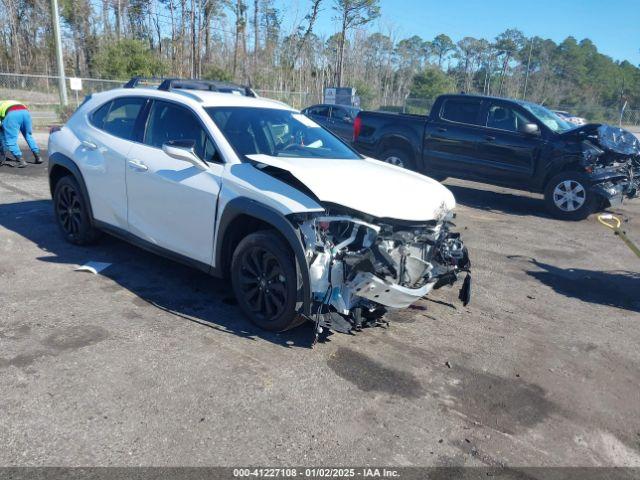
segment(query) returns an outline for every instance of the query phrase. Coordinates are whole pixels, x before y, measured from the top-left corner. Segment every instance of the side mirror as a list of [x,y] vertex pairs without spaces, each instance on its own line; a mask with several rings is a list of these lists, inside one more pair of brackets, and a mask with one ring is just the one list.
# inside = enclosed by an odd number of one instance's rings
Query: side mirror
[[537,124],[533,123],[526,123],[520,127],[520,132],[524,134],[529,135],[535,136],[540,135],[540,130]]
[[163,152],[174,159],[185,161],[190,163],[201,170],[205,170],[209,167],[195,154],[195,141],[191,140],[174,140],[163,143],[162,148]]

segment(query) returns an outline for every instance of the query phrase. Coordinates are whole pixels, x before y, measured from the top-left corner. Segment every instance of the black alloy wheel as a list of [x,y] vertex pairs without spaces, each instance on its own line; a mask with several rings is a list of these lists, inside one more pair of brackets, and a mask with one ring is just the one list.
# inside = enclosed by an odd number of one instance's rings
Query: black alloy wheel
[[79,233],[82,220],[81,212],[82,212],[81,206],[77,192],[68,185],[63,185],[60,190],[57,201],[56,208],[60,225],[65,233],[70,236],[77,236]]
[[65,238],[70,242],[77,245],[84,245],[89,244],[95,241],[100,233],[94,228],[93,228],[89,219],[88,209],[77,183],[72,177],[67,176],[60,179],[57,183],[55,187],[53,200],[56,219],[59,227]]
[[266,330],[281,331],[292,328],[300,323],[296,310],[298,284],[294,256],[283,240],[275,232],[263,231],[248,235],[239,243],[233,255],[231,270],[232,283],[238,303],[244,314],[256,325]]
[[286,279],[284,275],[283,270],[276,257],[266,249],[257,246],[243,252],[240,276],[240,282],[243,295],[252,311],[264,321],[268,321],[281,315],[285,307],[287,299]]

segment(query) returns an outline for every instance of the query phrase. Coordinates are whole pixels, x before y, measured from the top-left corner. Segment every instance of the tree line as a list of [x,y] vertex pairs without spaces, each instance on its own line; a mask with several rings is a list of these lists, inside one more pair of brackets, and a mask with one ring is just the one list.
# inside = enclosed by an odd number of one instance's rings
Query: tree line
[[[640,69],[627,61],[618,62],[599,52],[592,40],[569,37],[559,43],[536,36],[527,38],[519,29],[509,29],[494,38],[465,37],[455,41],[443,33],[431,39],[414,36],[401,39],[393,29],[382,31],[374,21],[383,14],[377,0],[306,0],[306,12],[295,22],[284,22],[285,14],[273,0],[59,0],[67,75],[100,78],[126,79],[134,75],[195,77],[235,81],[266,90],[307,92],[310,99],[319,100],[326,86],[355,86],[365,108],[405,104],[407,98],[429,99],[441,93],[461,91],[526,99],[552,106],[620,108],[626,101],[631,107],[640,108]],[[0,17],[0,71],[16,73],[56,74],[50,0],[0,0],[0,6],[6,13]],[[318,17],[323,10],[330,10],[336,21],[337,31],[330,35],[321,35],[315,30]]]

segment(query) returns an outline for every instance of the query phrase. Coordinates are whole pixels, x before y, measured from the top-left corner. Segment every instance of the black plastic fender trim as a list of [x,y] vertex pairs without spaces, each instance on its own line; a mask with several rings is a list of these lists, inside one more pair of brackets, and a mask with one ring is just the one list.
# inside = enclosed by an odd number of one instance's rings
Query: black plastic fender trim
[[245,197],[237,197],[227,202],[221,216],[217,231],[215,250],[215,266],[211,271],[211,275],[220,276],[224,274],[222,251],[228,228],[234,219],[241,215],[253,217],[270,225],[282,235],[293,251],[302,277],[303,314],[311,316],[311,290],[308,264],[306,258],[305,251],[299,231],[283,214],[258,202]]
[[48,165],[49,183],[51,196],[53,197],[54,193],[54,186],[51,181],[51,173],[55,166],[60,166],[71,172],[74,178],[80,186],[82,196],[85,203],[88,207],[89,218],[92,226],[95,226],[95,221],[93,215],[89,194],[84,179],[80,170],[76,163],[68,157],[60,153],[53,153],[49,158]]

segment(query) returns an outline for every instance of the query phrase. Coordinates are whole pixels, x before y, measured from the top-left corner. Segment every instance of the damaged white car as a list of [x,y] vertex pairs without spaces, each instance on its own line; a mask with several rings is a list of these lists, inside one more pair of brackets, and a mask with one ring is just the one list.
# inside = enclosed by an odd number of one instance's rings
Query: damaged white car
[[217,83],[168,81],[157,88],[125,88],[94,95],[86,101],[61,130],[51,133],[49,147],[50,182],[57,222],[66,238],[73,243],[86,244],[96,240],[102,230],[220,277],[230,277],[239,306],[254,324],[269,330],[283,331],[310,319],[320,326],[345,333],[379,321],[387,310],[407,307],[435,288],[453,284],[462,272],[468,272],[459,294],[465,305],[470,299],[469,257],[459,235],[450,231],[455,201],[450,191],[430,178],[362,156],[325,129],[284,104],[255,97],[252,91],[233,86],[225,90]]

